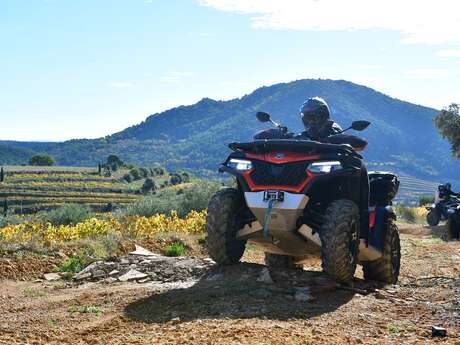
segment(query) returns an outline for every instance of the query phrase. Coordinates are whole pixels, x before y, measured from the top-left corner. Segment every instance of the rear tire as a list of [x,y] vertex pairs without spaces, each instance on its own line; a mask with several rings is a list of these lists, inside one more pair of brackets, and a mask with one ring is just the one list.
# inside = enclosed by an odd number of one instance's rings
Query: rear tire
[[348,282],[352,280],[356,269],[360,238],[359,231],[360,222],[359,219],[359,210],[355,203],[349,200],[342,199],[332,202],[327,209],[325,216],[325,221],[320,229],[322,266],[323,270],[340,282]]
[[440,220],[440,216],[436,209],[433,209],[429,211],[426,217],[426,220],[429,226],[436,226],[439,224]]
[[392,220],[388,220],[387,232],[385,238],[382,257],[374,261],[364,263],[363,266],[364,280],[374,280],[389,284],[395,284],[398,280],[400,269],[400,260],[401,256],[400,249],[400,243],[399,232],[397,227]]
[[265,253],[265,265],[270,269],[278,270],[289,269],[302,269],[303,265],[298,265],[294,263],[295,259],[294,257],[286,255],[281,255],[269,253]]
[[448,239],[451,240],[459,240],[460,238],[460,224],[453,219],[451,217],[447,222]]
[[209,255],[218,265],[228,265],[238,263],[244,253],[246,241],[236,239],[236,234],[238,230],[238,221],[237,217],[244,203],[240,193],[235,188],[227,188],[219,191],[213,196],[209,204],[205,227],[206,233],[206,243]]

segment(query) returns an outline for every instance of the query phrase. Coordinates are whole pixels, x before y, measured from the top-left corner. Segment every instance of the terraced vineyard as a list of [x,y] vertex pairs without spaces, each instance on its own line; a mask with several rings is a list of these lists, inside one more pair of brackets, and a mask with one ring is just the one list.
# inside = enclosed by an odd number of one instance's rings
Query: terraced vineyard
[[408,176],[403,175],[399,175],[400,187],[396,200],[399,201],[418,201],[419,196],[424,195],[434,195],[434,193],[440,183],[418,179]]
[[[142,179],[129,183],[125,182],[122,177],[128,170],[119,170],[109,177],[100,176],[96,168],[62,167],[51,167],[9,166],[4,168],[5,172],[5,179],[0,184],[0,206],[7,205],[8,209],[20,214],[28,214],[44,210],[51,210],[68,203],[77,204],[85,204],[89,206],[95,211],[108,211],[115,207],[130,203],[140,197],[138,191],[146,179]],[[169,174],[164,176],[155,177],[155,183],[159,186],[169,179]]]

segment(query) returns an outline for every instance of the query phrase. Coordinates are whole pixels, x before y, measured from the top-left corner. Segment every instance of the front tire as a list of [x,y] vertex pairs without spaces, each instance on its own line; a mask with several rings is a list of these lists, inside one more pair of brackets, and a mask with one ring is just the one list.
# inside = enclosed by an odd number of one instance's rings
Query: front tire
[[357,264],[360,238],[359,223],[359,210],[355,203],[349,200],[342,199],[332,202],[327,209],[325,216],[325,221],[320,229],[322,266],[323,270],[340,282],[348,282],[353,279]]
[[363,266],[364,280],[374,280],[389,284],[395,284],[398,280],[400,269],[400,260],[401,256],[400,249],[400,241],[398,229],[392,220],[388,220],[387,232],[385,238],[382,257],[376,260],[364,263]]
[[440,216],[436,209],[433,209],[429,211],[426,217],[426,220],[429,226],[436,226],[439,224],[440,220]]
[[238,263],[244,253],[245,249],[246,241],[236,239],[236,234],[238,230],[238,216],[239,212],[244,205],[244,202],[238,190],[231,188],[226,188],[219,191],[214,195],[209,203],[205,229],[206,231],[206,243],[209,255],[218,265],[229,265]]

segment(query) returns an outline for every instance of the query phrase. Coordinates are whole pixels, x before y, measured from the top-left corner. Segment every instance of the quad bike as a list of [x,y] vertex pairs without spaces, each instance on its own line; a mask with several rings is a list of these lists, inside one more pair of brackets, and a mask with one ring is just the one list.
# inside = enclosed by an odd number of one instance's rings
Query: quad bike
[[432,226],[436,226],[442,221],[446,221],[449,219],[449,215],[448,210],[459,205],[460,205],[460,199],[456,197],[452,196],[450,201],[444,202],[438,202],[434,204],[425,207],[428,211],[426,218],[428,225]]
[[[398,280],[400,265],[400,246],[398,230],[395,223],[396,217],[391,205],[399,186],[398,178],[391,173],[373,172],[368,175],[362,162],[363,157],[357,152],[367,147],[367,142],[355,136],[340,133],[326,138],[320,142],[296,138],[288,129],[272,121],[268,113],[259,112],[256,117],[263,122],[271,122],[276,128],[257,132],[253,142],[228,144],[232,152],[218,170],[236,176],[237,188],[224,188],[215,194],[209,203],[206,227],[206,240],[209,254],[216,263],[223,265],[235,264],[241,259],[248,241],[265,251],[265,262],[269,267],[284,268],[301,267],[303,261],[312,256],[321,257],[323,270],[340,282],[349,282],[353,277],[358,263],[362,264],[365,279],[394,283]],[[356,121],[347,129],[364,130],[370,123],[366,121]]]
[[447,209],[447,222],[448,238],[451,240],[460,240],[460,202],[456,202],[458,203],[453,203],[448,206]]

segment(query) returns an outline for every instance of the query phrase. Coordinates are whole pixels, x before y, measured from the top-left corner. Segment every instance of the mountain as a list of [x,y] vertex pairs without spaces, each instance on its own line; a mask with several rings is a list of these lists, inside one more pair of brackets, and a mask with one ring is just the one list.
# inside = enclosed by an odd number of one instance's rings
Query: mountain
[[[254,113],[261,110],[271,113],[274,119],[295,131],[301,131],[301,123],[298,113],[298,107],[307,97],[318,96],[325,98],[330,105],[334,119],[343,126],[347,126],[354,120],[368,120],[373,124],[361,135],[370,141],[365,154],[369,168],[394,171],[423,179],[435,181],[449,179],[459,179],[458,171],[459,163],[452,158],[449,144],[440,138],[432,123],[432,118],[439,112],[434,109],[395,99],[367,87],[341,80],[314,80],[308,79],[262,87],[240,98],[227,101],[217,101],[206,98],[193,105],[174,108],[161,113],[153,114],[141,123],[104,138],[88,140],[72,140],[61,143],[36,143],[0,142],[10,147],[48,153],[54,156],[59,164],[72,165],[93,165],[105,159],[108,154],[117,154],[125,161],[147,165],[157,161],[172,169],[188,169],[204,174],[213,172],[228,153],[227,142],[250,140],[252,134],[265,126],[256,121]],[[0,164],[10,164],[12,157],[0,155]]]

